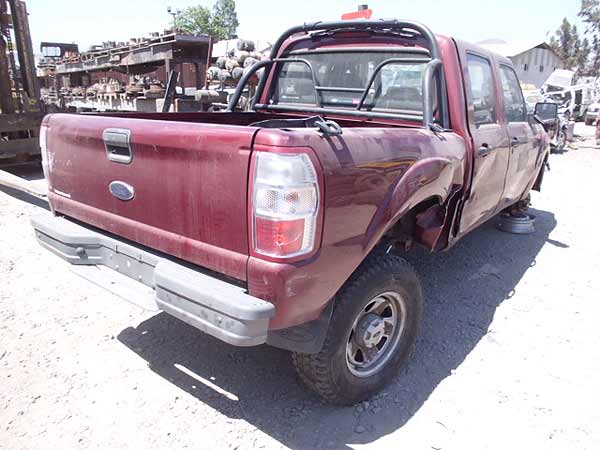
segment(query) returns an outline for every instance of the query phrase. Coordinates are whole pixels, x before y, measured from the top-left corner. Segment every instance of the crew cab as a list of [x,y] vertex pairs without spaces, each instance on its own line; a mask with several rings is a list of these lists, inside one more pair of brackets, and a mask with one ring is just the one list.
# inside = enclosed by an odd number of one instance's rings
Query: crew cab
[[[52,214],[32,218],[38,242],[72,264],[79,274],[127,299],[159,309],[219,339],[239,347],[267,344],[290,350],[301,379],[325,399],[336,404],[353,404],[381,389],[408,360],[418,332],[423,300],[419,277],[402,255],[417,245],[436,252],[448,249],[471,231],[500,212],[524,205],[532,189],[540,189],[549,143],[543,127],[529,115],[511,60],[459,40],[435,34],[417,22],[393,20],[361,20],[306,24],[286,31],[275,44],[269,59],[260,62],[244,75],[226,111],[209,113],[50,115],[43,120],[41,146]],[[235,110],[245,85],[262,71],[249,112]]]

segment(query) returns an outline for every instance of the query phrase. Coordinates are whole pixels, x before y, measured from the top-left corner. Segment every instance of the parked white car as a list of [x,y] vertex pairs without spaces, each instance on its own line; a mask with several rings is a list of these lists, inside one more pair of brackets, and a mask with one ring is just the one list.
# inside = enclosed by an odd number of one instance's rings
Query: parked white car
[[523,90],[523,93],[527,107],[529,113],[533,113],[536,103],[540,102],[544,102],[544,97],[540,90],[536,89],[529,90]]

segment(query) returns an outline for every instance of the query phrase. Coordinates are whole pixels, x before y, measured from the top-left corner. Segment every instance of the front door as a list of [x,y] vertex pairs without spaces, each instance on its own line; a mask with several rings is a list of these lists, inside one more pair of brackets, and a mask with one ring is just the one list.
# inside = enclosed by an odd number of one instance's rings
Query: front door
[[464,234],[491,217],[496,210],[501,198],[508,166],[509,156],[509,143],[507,131],[498,114],[498,85],[493,68],[493,62],[487,57],[472,53],[467,53],[463,64],[467,90],[467,96],[469,108],[469,126],[473,140],[475,155],[471,190],[463,206],[460,223],[460,234]]

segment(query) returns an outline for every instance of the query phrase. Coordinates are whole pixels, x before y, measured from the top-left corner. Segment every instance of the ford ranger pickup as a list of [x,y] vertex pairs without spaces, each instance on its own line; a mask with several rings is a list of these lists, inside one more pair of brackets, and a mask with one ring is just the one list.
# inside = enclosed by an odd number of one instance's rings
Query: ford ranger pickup
[[[289,350],[302,382],[333,404],[350,404],[365,399],[388,383],[407,362],[420,327],[423,299],[419,278],[402,254],[417,245],[436,252],[448,249],[466,234],[499,213],[524,206],[532,189],[540,189],[549,143],[541,121],[529,115],[511,60],[459,40],[434,34],[420,23],[394,20],[363,20],[307,24],[290,29],[278,39],[269,58],[254,65],[243,77],[225,112],[185,113],[47,115],[43,122],[40,139],[52,213],[31,219],[40,244],[69,262],[79,274],[127,299],[167,313],[216,338],[236,346],[272,345]],[[247,82],[260,79],[247,112],[236,108]]]

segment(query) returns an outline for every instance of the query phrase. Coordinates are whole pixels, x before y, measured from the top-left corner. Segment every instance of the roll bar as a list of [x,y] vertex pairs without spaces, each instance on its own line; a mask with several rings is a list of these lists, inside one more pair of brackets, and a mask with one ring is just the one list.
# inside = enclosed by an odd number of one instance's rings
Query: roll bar
[[379,20],[336,21],[326,22],[319,22],[309,23],[293,27],[284,32],[278,39],[271,50],[270,59],[276,58],[282,45],[287,39],[295,34],[303,32],[322,31],[330,31],[339,29],[358,30],[371,29],[394,30],[401,31],[406,29],[416,31],[426,39],[430,45],[430,50],[432,58],[437,59],[441,59],[439,47],[434,35],[429,28],[415,21],[400,21],[396,19],[383,19]]
[[[417,22],[392,19],[377,20],[337,21],[308,23],[290,28],[281,35],[275,43],[272,49],[268,60],[264,60],[252,66],[240,80],[234,93],[228,105],[227,111],[234,111],[241,96],[245,86],[253,75],[262,68],[272,68],[278,62],[290,61],[289,59],[277,57],[285,41],[292,36],[298,33],[320,32],[348,30],[382,30],[400,32],[416,32],[428,42],[431,59],[425,70],[423,82],[423,96],[424,100],[423,125],[428,128],[434,127],[440,129],[439,125],[435,124],[432,106],[432,86],[435,74],[439,72],[440,92],[440,97],[439,101],[444,128],[449,126],[444,75],[439,46],[436,37],[429,28]],[[265,72],[259,82],[252,104],[253,109],[282,109],[274,107],[277,105],[261,105],[256,103],[263,95],[269,74]],[[391,118],[394,114],[384,113],[380,114],[369,111],[360,111],[360,114],[367,116]],[[344,110],[332,110],[328,109],[322,109],[326,112],[345,114]],[[351,110],[347,112],[354,112],[353,116],[359,111]],[[402,118],[402,114],[397,114],[396,118]],[[315,90],[319,90],[316,83]],[[362,97],[366,97],[365,92]]]

